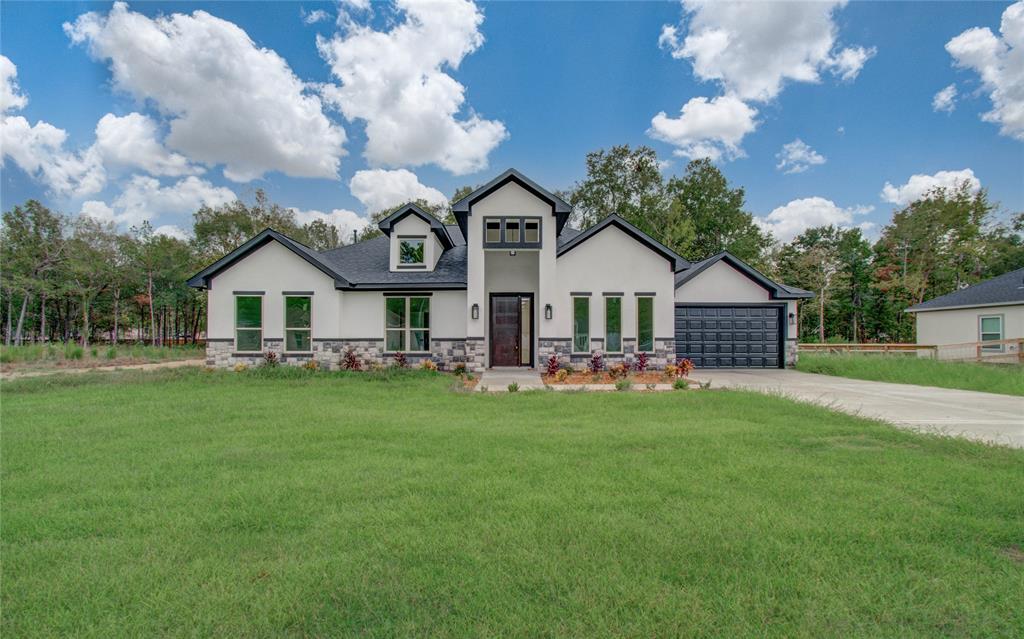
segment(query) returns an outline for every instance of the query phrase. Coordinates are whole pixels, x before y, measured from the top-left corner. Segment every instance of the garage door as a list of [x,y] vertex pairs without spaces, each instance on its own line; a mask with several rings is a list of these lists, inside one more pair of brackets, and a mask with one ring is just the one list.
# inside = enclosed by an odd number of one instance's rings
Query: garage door
[[675,333],[677,358],[690,358],[697,368],[781,368],[782,362],[780,355],[782,338],[781,308],[776,306],[706,306],[678,304],[675,310]]

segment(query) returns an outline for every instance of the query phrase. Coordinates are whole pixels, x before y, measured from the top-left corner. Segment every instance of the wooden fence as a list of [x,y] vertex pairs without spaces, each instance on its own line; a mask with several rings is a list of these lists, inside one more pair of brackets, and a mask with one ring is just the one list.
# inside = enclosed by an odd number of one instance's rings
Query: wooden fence
[[850,354],[855,353],[893,355],[908,355],[950,361],[973,361],[999,363],[1024,363],[1024,338],[1015,338],[1006,340],[937,345],[894,343],[887,344],[883,343],[803,343],[799,344],[799,352],[835,354]]

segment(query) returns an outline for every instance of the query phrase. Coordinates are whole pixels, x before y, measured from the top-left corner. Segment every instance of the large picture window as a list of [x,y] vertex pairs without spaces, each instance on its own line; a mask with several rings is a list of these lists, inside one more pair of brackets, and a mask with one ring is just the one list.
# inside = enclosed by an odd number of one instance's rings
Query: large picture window
[[622,305],[622,298],[617,296],[607,296],[605,299],[605,348],[608,353],[622,353],[621,309]]
[[429,352],[430,334],[430,297],[385,297],[386,310],[385,347],[388,352]]
[[573,297],[573,351],[579,353],[586,353],[590,352],[589,320],[589,311],[590,301],[589,297]]
[[982,349],[986,351],[1003,351],[1003,345],[998,343],[985,345],[984,342],[1000,342],[1003,338],[1003,318],[1000,314],[995,316],[981,316],[979,319],[979,341],[983,343]]
[[262,296],[243,296],[235,297],[236,306],[235,313],[235,328],[236,332],[235,347],[237,352],[260,352],[262,348]]
[[407,238],[399,240],[399,264],[407,266],[416,266],[424,264],[424,251],[425,239],[421,238]]
[[285,296],[285,352],[312,352],[311,337],[311,296]]
[[636,297],[637,311],[637,348],[639,352],[654,352],[654,297]]

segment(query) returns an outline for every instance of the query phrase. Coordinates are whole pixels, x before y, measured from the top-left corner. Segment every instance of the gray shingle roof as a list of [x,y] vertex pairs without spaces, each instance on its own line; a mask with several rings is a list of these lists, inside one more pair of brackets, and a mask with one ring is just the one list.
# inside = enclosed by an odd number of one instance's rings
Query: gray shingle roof
[[1019,303],[1024,305],[1024,267],[948,294],[940,296],[909,308],[908,312],[926,311],[960,307],[973,307]]
[[403,272],[390,272],[390,240],[386,237],[379,237],[319,253],[320,257],[349,282],[351,288],[357,289],[414,288],[466,288],[466,246],[456,228],[459,243],[443,253],[433,271]]

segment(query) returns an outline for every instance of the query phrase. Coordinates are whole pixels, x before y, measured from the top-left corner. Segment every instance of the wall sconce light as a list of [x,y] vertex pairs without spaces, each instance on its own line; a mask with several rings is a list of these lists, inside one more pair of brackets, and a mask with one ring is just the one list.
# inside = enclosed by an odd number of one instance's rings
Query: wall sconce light
[[544,315],[546,320],[551,320],[553,316],[553,309],[551,304],[546,304],[544,308]]
[[790,325],[794,325],[796,317],[795,313],[790,312],[788,315],[789,323]]
[[509,256],[514,257],[518,254],[517,253],[515,250],[510,250],[509,252]]
[[473,320],[479,320],[479,304],[474,303],[471,308],[471,316]]

